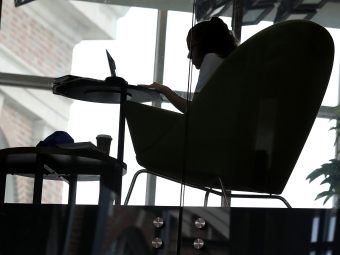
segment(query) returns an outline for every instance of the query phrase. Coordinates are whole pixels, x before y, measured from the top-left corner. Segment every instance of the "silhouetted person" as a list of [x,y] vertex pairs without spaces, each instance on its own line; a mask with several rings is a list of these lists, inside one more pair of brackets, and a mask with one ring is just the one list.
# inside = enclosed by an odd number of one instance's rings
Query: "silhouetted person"
[[[193,65],[200,70],[199,76],[193,99],[201,90],[216,70],[224,60],[239,44],[233,33],[223,21],[219,17],[214,17],[209,20],[198,23],[192,28],[190,29],[186,40],[189,52],[187,57],[192,60]],[[176,108],[182,112],[185,112],[187,107],[187,100],[181,97],[168,87],[164,85],[155,82],[150,85],[139,85],[148,88],[154,88],[165,96]]]

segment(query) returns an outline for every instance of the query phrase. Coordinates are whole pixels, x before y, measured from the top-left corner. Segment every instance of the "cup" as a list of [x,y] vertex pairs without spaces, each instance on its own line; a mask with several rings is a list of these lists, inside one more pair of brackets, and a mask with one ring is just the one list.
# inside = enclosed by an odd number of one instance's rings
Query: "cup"
[[98,134],[96,138],[97,142],[97,148],[103,152],[108,155],[110,154],[110,146],[112,139],[113,138],[109,135],[101,134],[99,136]]

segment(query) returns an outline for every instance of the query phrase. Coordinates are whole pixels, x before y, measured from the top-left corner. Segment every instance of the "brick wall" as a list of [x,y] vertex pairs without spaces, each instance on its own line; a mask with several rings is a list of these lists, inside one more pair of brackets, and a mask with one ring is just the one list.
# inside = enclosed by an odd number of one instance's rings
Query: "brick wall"
[[[24,66],[28,69],[26,73],[37,75],[53,77],[57,77],[71,73],[72,55],[74,45],[75,44],[56,33],[53,27],[49,27],[40,20],[29,14],[24,6],[17,8],[14,7],[14,1],[5,0],[3,2],[0,35],[0,47],[4,49],[8,52]],[[0,116],[0,125],[9,143],[10,147],[33,146],[37,144],[32,144],[33,128],[33,123],[36,119],[31,112],[28,116],[26,109],[20,108],[20,102],[15,103],[15,95],[11,95],[14,100],[5,97],[4,102]],[[17,176],[13,177],[15,200],[11,202],[25,203],[31,203],[32,199],[34,179]],[[63,182],[44,181],[43,188],[42,203],[62,203]],[[6,70],[0,70],[0,72],[6,72]]]
[[36,75],[55,77],[61,76],[69,73],[71,68],[72,58],[72,53],[74,45],[71,41],[66,40],[63,36],[56,33],[53,27],[49,29],[33,17],[25,12],[25,5],[18,8],[14,8],[14,1],[3,1],[0,35],[0,42],[2,46],[7,48],[16,57],[35,69],[37,71]]
[[[7,139],[10,147],[20,147],[35,146],[32,145],[33,125],[32,121],[27,117],[21,113],[19,109],[13,109],[10,105],[4,104],[1,111],[0,120],[0,127]],[[33,195],[33,189],[34,179],[32,178],[17,176],[13,176],[14,180],[13,181],[16,189],[15,193],[17,198],[12,202],[23,203],[31,203]],[[61,203],[62,199],[62,195],[63,183],[59,182],[44,180],[43,186],[42,203]]]
[[32,146],[33,123],[25,116],[21,113],[5,103],[4,104],[1,111],[0,120],[0,125],[8,141],[10,147],[17,147]]

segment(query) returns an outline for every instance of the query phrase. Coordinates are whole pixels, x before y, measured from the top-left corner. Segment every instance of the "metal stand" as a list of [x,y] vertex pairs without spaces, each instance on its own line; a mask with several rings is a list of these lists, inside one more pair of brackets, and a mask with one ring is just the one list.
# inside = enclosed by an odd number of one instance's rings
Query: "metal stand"
[[230,207],[230,204],[229,204],[226,191],[224,187],[222,179],[219,177],[217,177],[220,183],[222,192],[224,198],[224,202],[226,206],[226,207]]
[[[231,194],[224,192],[219,192],[209,188],[202,187],[198,187],[193,185],[187,184],[184,185],[206,191],[205,200],[205,206],[207,203],[207,201],[209,193],[212,193],[221,196],[233,198],[250,198],[271,199],[277,199],[282,201],[287,207],[288,208],[292,208],[290,204],[282,197],[278,195],[267,195],[239,194]],[[155,173],[146,169],[143,169],[136,172],[132,180],[125,200],[124,205],[127,205],[131,196],[134,185],[139,174],[144,173],[152,174],[175,182],[180,183],[178,180],[162,175],[158,174]],[[223,183],[220,183],[222,187],[223,187]]]
[[208,203],[208,200],[211,189],[212,191],[212,188],[210,188],[210,191],[206,191],[204,199],[204,207],[207,207]]
[[42,193],[43,179],[43,171],[44,165],[43,160],[43,156],[39,154],[37,154],[36,157],[36,169],[34,183],[33,202],[33,204],[41,204]]
[[114,174],[115,176],[114,181],[105,186],[113,187],[115,192],[113,199],[116,205],[121,205],[122,174],[125,170],[123,161],[124,153],[125,120],[125,116],[122,105],[128,99],[134,102],[140,102],[140,103],[160,100],[160,94],[156,91],[145,88],[139,86],[129,85],[123,78],[115,76],[105,78],[105,81],[80,77],[66,82],[58,82],[53,84],[53,93],[59,95],[69,98],[90,102],[99,103],[120,104],[119,130],[118,139],[118,144],[117,161],[118,167]]
[[73,174],[68,178],[69,182],[69,192],[68,203],[69,205],[76,204],[76,200],[77,184],[77,179],[78,175],[74,174]]
[[121,196],[122,182],[123,164],[124,150],[125,130],[125,116],[122,104],[126,101],[127,95],[124,91],[121,93],[120,104],[120,109],[119,124],[118,145],[117,159],[118,163],[117,176],[121,176],[119,177],[114,179],[115,183],[115,188],[116,192],[115,197],[115,205],[121,205]]

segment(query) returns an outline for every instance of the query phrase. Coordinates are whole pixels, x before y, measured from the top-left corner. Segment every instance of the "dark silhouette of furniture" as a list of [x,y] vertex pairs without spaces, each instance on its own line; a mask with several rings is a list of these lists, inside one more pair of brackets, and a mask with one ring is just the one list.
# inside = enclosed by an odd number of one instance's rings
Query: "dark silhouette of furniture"
[[152,173],[180,182],[197,187],[221,188],[222,182],[225,190],[244,191],[273,194],[281,194],[292,172],[315,120],[328,84],[333,64],[334,46],[332,38],[326,29],[315,23],[303,20],[294,20],[276,24],[259,32],[242,44],[227,57],[195,99],[186,113],[182,114],[131,102],[124,103],[124,108],[138,163]]
[[[100,181],[99,204],[98,214],[103,214],[103,210],[107,212],[107,207],[114,201],[120,203],[120,199],[122,175],[126,173],[126,164],[118,164],[117,159],[113,158],[102,152],[91,149],[69,149],[41,147],[19,147],[17,148],[11,148],[0,150],[0,199],[4,202],[5,196],[6,178],[7,174],[14,174],[34,178],[33,204],[41,204],[43,179],[59,181],[66,181],[69,185],[69,191],[68,206],[66,211],[65,232],[63,239],[62,254],[66,254],[70,244],[70,237],[74,220],[74,215],[75,209],[77,181]],[[99,216],[97,221],[100,222]]]
[[20,147],[16,148],[11,148],[0,150],[0,199],[4,202],[6,181],[6,174],[12,174],[35,178],[34,183],[33,204],[41,204],[42,189],[43,179],[49,180],[64,181],[69,183],[69,204],[75,204],[77,181],[100,181],[100,191],[105,188],[116,193],[121,181],[120,173],[118,170],[117,160],[99,151],[88,149],[67,149],[57,148],[35,147]]
[[[140,86],[130,85],[121,77],[107,77],[105,81],[81,77],[67,76],[55,79],[53,86],[53,92],[54,94],[78,100],[97,103],[120,104],[120,105],[126,101],[140,102],[147,102],[160,100],[160,94],[154,90],[141,87]],[[120,168],[119,172],[123,171],[124,146],[125,130],[125,116],[121,106],[120,108],[118,141],[117,161]],[[120,186],[116,188],[117,193],[116,204],[121,204],[121,180]]]

